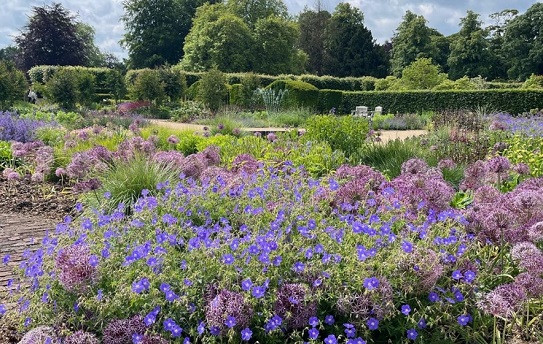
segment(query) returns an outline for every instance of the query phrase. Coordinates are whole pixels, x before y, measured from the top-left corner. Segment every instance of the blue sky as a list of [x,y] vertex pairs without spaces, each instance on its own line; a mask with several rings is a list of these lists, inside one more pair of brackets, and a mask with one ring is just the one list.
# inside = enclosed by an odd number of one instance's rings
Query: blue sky
[[[352,5],[360,9],[364,14],[366,26],[371,30],[374,37],[380,44],[391,38],[406,11],[410,10],[415,13],[423,15],[428,21],[428,25],[436,29],[444,35],[449,35],[458,31],[460,18],[465,16],[467,10],[472,10],[480,15],[483,22],[490,24],[488,15],[506,9],[516,9],[523,13],[533,4],[542,1],[526,0],[440,0],[436,1],[366,0],[346,0]],[[123,24],[119,20],[123,13],[122,0],[57,0],[73,13],[78,13],[80,20],[93,26],[96,31],[96,43],[102,51],[110,52],[121,58],[128,54],[118,44],[124,32]],[[1,0],[2,6],[0,13],[0,49],[13,43],[13,38],[26,23],[32,7],[51,3],[51,0]],[[313,8],[318,0],[284,0],[291,14],[296,16],[305,6]],[[340,0],[320,0],[322,8],[332,12]]]

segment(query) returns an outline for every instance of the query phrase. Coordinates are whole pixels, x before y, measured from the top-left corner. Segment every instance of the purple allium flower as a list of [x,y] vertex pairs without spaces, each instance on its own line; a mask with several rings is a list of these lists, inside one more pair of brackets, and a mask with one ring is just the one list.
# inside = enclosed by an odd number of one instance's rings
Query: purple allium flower
[[9,181],[16,181],[21,179],[21,177],[19,173],[15,171],[13,171],[8,174],[6,178]]
[[438,168],[442,170],[445,169],[452,169],[456,167],[456,163],[451,159],[443,159],[438,162]]
[[537,242],[541,240],[543,240],[543,221],[540,221],[530,226],[527,233],[529,238],[532,242]]
[[245,341],[249,341],[251,339],[253,332],[248,328],[246,328],[241,331],[241,339]]
[[310,318],[316,316],[317,306],[315,301],[311,300],[311,295],[310,288],[303,284],[292,284],[286,283],[281,285],[276,294],[276,300],[273,307],[275,313],[285,319],[287,328],[292,329],[296,329],[305,327]]
[[519,265],[528,272],[538,275],[543,274],[543,253],[537,246],[530,242],[521,242],[516,244],[515,244],[511,250],[511,254],[512,258],[518,261]]
[[245,300],[242,294],[224,289],[217,293],[215,297],[207,302],[205,309],[207,323],[209,327],[217,327],[221,332],[227,329],[226,321],[231,317],[235,319],[235,323],[233,326],[238,329],[248,327],[253,315],[253,310],[249,304]]
[[132,343],[132,336],[135,334],[141,334],[145,333],[145,325],[142,316],[135,316],[129,319],[124,319],[114,320],[108,323],[103,332],[103,337],[102,339],[104,344]]
[[199,153],[204,159],[206,163],[206,166],[217,166],[219,165],[221,160],[220,155],[220,149],[219,147],[214,145],[209,145],[211,146],[206,147],[203,151]]
[[267,138],[268,141],[273,142],[277,140],[277,137],[275,133],[269,133],[266,138]]
[[91,256],[89,248],[85,245],[72,245],[61,250],[56,259],[56,267],[60,271],[58,275],[59,280],[61,283],[67,290],[80,292],[84,291],[96,280],[97,274],[96,267],[91,265]]
[[526,291],[524,287],[514,283],[507,284],[501,285],[484,296],[484,298],[477,303],[478,308],[479,308],[485,312],[496,316],[500,316],[505,318],[509,318],[519,311],[523,303],[527,299]]
[[510,170],[511,168],[511,164],[508,158],[501,156],[497,156],[487,161],[487,163],[488,171],[500,174],[500,173],[504,173]]
[[422,174],[428,171],[429,167],[427,163],[424,160],[420,159],[411,159],[404,162],[401,167],[401,174]]
[[414,329],[412,328],[407,330],[407,338],[411,340],[416,340],[416,339],[418,336],[418,332]]
[[174,135],[170,135],[167,140],[168,143],[173,144],[174,144],[174,145],[179,143],[179,139],[178,137]]
[[55,329],[51,327],[47,326],[41,326],[34,328],[27,332],[18,343],[21,344],[34,344],[40,343],[61,344],[61,339],[56,333]]
[[97,190],[101,187],[101,183],[98,179],[94,178],[93,178],[86,181],[83,181],[78,183],[73,186],[73,191],[76,193],[83,193],[92,191]]
[[378,328],[379,322],[380,321],[375,318],[372,317],[367,320],[366,324],[370,330],[377,330]]
[[517,285],[522,286],[525,290],[528,297],[533,298],[540,298],[543,294],[543,278],[537,276],[530,273],[525,272],[516,276],[514,283]]
[[239,173],[243,172],[249,175],[254,174],[259,168],[259,164],[257,160],[253,156],[249,154],[240,154],[233,159],[232,166],[232,171],[235,173]]
[[519,163],[513,166],[513,170],[520,175],[529,175],[530,173],[530,168],[527,164],[523,163]]
[[99,344],[99,340],[98,339],[94,334],[80,330],[66,337],[63,342],[65,344]]

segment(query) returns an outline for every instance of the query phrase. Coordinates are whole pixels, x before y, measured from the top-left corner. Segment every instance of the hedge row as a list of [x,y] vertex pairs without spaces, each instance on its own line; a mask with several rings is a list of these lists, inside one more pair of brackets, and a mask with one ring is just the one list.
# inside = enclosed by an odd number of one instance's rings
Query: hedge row
[[44,84],[60,69],[64,69],[79,72],[87,72],[94,76],[94,84],[96,93],[107,94],[111,94],[115,92],[111,88],[111,82],[117,78],[117,70],[106,68],[96,68],[77,66],[49,66],[43,65],[31,68],[28,72],[29,77],[32,84]]
[[327,112],[333,107],[337,108],[339,113],[350,113],[357,106],[366,106],[371,109],[381,105],[384,111],[391,113],[418,113],[425,110],[468,109],[472,110],[483,109],[487,111],[503,111],[513,114],[519,114],[530,110],[543,108],[543,90],[525,89],[489,89],[485,90],[457,90],[435,91],[381,91],[359,92],[342,92],[340,97],[337,90],[319,90],[319,112]]

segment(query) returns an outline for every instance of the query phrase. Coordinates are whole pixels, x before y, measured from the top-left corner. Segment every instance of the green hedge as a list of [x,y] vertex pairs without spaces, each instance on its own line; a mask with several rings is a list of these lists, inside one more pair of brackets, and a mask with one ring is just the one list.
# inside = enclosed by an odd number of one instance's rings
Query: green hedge
[[115,70],[107,68],[94,68],[78,66],[47,66],[44,65],[40,66],[36,66],[30,69],[28,73],[30,80],[33,84],[37,83],[41,84],[45,84],[58,70],[63,69],[79,72],[87,72],[94,76],[95,83],[95,87],[97,90],[106,91],[102,93],[109,93],[110,90],[108,80],[114,77]]
[[343,95],[343,91],[337,90],[320,90],[319,92],[317,110],[321,113],[328,113],[332,108],[336,108],[336,114],[342,106]]
[[[357,106],[366,106],[371,109],[377,106],[382,106],[385,112],[394,113],[415,113],[427,110],[468,109],[474,110],[483,109],[494,111],[504,111],[513,114],[517,114],[537,108],[543,108],[543,90],[505,89],[490,90],[455,90],[433,91],[393,91],[343,92],[340,113],[350,113]],[[321,89],[320,93],[329,93],[334,91]],[[321,94],[320,98],[331,97],[331,95],[325,95]]]
[[278,89],[287,89],[288,93],[285,104],[288,107],[304,107],[312,109],[316,109],[318,104],[319,94],[319,89],[313,85],[299,80],[277,80],[270,84],[267,88]]

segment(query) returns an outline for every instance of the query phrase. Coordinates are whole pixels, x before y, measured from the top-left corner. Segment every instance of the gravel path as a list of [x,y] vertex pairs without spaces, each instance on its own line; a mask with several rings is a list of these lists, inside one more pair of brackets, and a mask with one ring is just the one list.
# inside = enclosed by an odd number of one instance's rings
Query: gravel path
[[[402,140],[410,137],[419,136],[426,134],[428,132],[425,130],[384,130],[380,131],[381,142],[387,142],[391,140],[399,139]],[[205,125],[191,124],[168,121],[169,120],[151,120],[151,123],[164,127],[173,129],[182,130],[193,130],[199,132],[203,132]],[[276,128],[272,127],[270,128],[244,128],[240,130],[255,132],[276,132],[289,130],[284,128]]]

